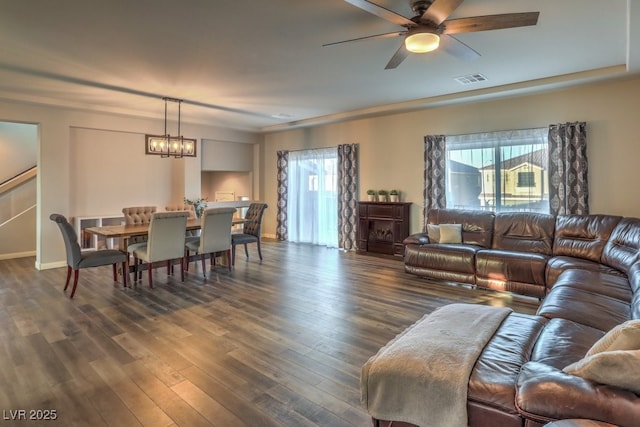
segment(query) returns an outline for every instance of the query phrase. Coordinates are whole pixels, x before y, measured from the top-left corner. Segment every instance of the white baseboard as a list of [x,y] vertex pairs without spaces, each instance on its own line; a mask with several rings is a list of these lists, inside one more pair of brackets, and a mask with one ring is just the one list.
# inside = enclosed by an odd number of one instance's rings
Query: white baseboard
[[41,263],[37,263],[36,261],[35,268],[38,270],[44,270],[56,268],[66,267],[67,265],[66,261],[57,261],[59,262]]

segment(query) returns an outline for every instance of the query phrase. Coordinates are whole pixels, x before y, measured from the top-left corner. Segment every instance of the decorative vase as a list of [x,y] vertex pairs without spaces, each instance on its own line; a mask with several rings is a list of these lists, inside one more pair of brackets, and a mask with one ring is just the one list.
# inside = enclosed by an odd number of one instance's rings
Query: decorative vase
[[398,202],[399,200],[399,195],[389,195],[390,202]]
[[368,201],[373,202],[376,200],[376,196],[374,195],[369,194],[368,196],[367,194],[368,200]]
[[387,195],[379,195],[377,196],[378,198],[378,202],[387,202]]

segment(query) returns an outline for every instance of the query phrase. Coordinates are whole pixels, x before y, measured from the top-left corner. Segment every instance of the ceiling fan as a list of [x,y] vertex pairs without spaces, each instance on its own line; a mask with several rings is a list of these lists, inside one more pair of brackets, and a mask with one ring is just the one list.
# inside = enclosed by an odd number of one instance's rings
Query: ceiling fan
[[416,15],[409,19],[391,10],[366,0],[345,0],[346,2],[395,24],[402,26],[404,30],[341,41],[322,45],[329,46],[345,43],[364,40],[404,36],[404,42],[398,49],[387,64],[385,69],[393,69],[399,66],[410,53],[422,53],[432,51],[440,47],[453,56],[469,61],[479,57],[479,53],[451,35],[454,34],[492,30],[536,25],[540,12],[508,13],[446,20],[464,0],[409,0],[411,8]]

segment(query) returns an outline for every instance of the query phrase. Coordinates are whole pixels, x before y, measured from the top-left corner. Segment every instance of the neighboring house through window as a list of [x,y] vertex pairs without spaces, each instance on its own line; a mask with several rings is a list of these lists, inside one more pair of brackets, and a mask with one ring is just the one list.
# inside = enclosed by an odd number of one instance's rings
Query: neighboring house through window
[[549,212],[548,167],[548,128],[530,129],[447,136],[446,145],[447,207],[496,211],[518,211]]

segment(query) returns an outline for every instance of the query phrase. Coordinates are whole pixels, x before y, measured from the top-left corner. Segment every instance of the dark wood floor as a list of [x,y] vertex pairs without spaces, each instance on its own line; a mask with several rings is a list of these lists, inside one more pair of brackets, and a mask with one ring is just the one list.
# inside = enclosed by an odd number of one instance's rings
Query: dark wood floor
[[[193,263],[184,284],[161,269],[154,273],[154,289],[148,289],[145,282],[130,290],[112,282],[110,267],[82,270],[76,298],[69,300],[62,290],[66,269],[35,271],[33,258],[0,261],[0,424],[5,425],[35,425],[28,417],[56,413],[57,425],[170,426],[370,426],[370,420],[359,404],[359,375],[362,364],[390,339],[424,315],[447,303],[462,302],[507,306],[521,312],[533,313],[538,300],[430,282],[403,273],[402,262],[317,247],[265,241],[263,263],[259,262],[253,246],[248,262],[240,250],[233,273],[220,266],[204,281],[199,265]],[[42,421],[39,425],[51,425],[52,421]],[[27,420],[11,420],[25,415]]]

